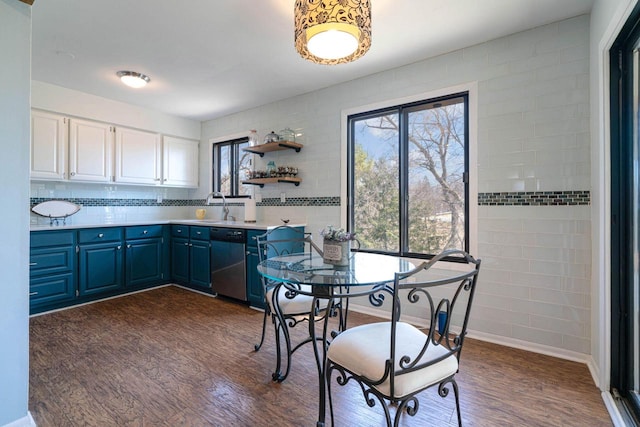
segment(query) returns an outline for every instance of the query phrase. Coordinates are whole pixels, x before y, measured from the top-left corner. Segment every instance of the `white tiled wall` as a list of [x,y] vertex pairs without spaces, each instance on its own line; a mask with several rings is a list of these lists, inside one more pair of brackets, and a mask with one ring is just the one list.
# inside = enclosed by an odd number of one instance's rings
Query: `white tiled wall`
[[[31,181],[30,198],[80,199],[147,199],[155,201],[169,199],[188,199],[193,190],[174,188],[153,188],[155,187],[91,184],[59,182]],[[193,208],[178,206],[82,206],[79,212],[67,218],[66,223],[71,225],[134,222],[152,220],[185,219],[194,218]],[[30,213],[31,225],[49,225],[49,219]]]
[[[208,161],[208,140],[255,129],[262,135],[288,127],[302,130],[304,147],[300,154],[284,153],[274,157],[275,163],[298,165],[303,182],[298,188],[281,184],[258,190],[264,197],[278,197],[282,191],[289,197],[340,196],[341,111],[477,81],[478,117],[478,140],[469,142],[478,146],[478,192],[590,190],[589,99],[589,16],[583,16],[548,25],[318,91],[203,123],[201,148],[204,163]],[[485,333],[552,347],[567,352],[590,353],[590,206],[480,206],[478,213],[478,236],[471,236],[479,243],[477,256],[483,259],[478,298],[469,328]],[[259,209],[258,215],[268,219],[289,216],[306,221],[314,232],[328,224],[340,224],[340,210],[332,207],[286,208]],[[207,167],[202,167],[200,181],[208,182]]]
[[483,263],[472,319],[473,329],[582,353],[590,353],[590,206],[527,207],[483,206],[479,208],[479,253]]

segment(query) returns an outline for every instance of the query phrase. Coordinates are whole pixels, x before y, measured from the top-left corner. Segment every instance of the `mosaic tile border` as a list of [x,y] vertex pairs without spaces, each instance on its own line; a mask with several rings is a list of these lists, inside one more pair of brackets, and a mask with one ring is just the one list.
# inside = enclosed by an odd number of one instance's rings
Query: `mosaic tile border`
[[281,202],[280,198],[263,198],[261,202],[256,204],[258,206],[333,206],[340,207],[340,197],[287,197],[285,203]]
[[[185,206],[183,207],[205,206],[206,199],[165,199],[159,203],[157,199],[125,198],[64,198],[64,200],[86,207],[176,207]],[[280,201],[280,198],[263,198],[262,201],[256,204],[258,206],[340,206],[340,197],[288,197],[284,203]],[[49,198],[33,197],[29,199],[31,207],[43,202],[50,200],[58,200],[62,198]],[[236,199],[228,202],[228,206],[244,206],[244,201],[240,202]],[[217,200],[212,205],[218,205],[222,203]]]
[[[478,206],[551,206],[574,205],[590,205],[590,191],[546,191],[544,192],[506,192],[478,193]],[[87,207],[190,207],[205,206],[205,199],[165,199],[159,203],[157,199],[99,198],[65,198],[65,200]],[[328,197],[288,197],[284,203],[278,198],[263,198],[261,202],[256,203],[257,207],[278,206],[304,207],[309,206],[340,207],[340,196],[330,196]],[[31,207],[48,200],[55,200],[59,198],[37,198],[30,198]],[[233,206],[243,206],[245,202],[232,201],[227,204]],[[216,200],[213,205],[222,204]]]
[[577,205],[581,206],[586,205],[590,205],[590,191],[549,191],[527,192],[506,192],[484,193],[478,193],[478,206],[561,206],[568,205],[572,206]]

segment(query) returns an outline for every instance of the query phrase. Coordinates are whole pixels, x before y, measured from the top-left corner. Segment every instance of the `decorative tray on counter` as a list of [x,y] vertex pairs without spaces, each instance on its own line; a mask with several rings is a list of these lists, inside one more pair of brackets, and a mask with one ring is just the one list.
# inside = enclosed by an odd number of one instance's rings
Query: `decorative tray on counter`
[[62,225],[66,225],[66,218],[78,212],[81,208],[80,206],[71,202],[63,200],[50,200],[38,204],[32,207],[31,211],[40,216],[50,218],[50,225],[59,225],[59,221],[62,220]]

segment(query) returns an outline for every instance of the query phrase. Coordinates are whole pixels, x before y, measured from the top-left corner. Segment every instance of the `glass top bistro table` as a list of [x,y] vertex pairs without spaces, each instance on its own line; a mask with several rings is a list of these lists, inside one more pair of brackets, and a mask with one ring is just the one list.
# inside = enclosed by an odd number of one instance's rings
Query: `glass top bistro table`
[[[415,267],[412,263],[401,257],[363,252],[351,252],[348,266],[336,266],[325,263],[319,254],[311,253],[303,253],[273,257],[263,261],[256,267],[260,274],[286,288],[289,297],[299,294],[313,296],[313,307],[319,299],[328,301],[324,310],[324,324],[322,328],[322,337],[317,337],[315,322],[311,317],[316,316],[311,309],[309,321],[309,331],[318,370],[319,388],[319,411],[317,427],[324,427],[326,396],[326,385],[324,371],[327,347],[330,343],[329,339],[346,328],[349,298],[368,295],[371,305],[378,306],[382,304],[382,292],[389,292],[395,277],[395,273],[409,271]],[[339,306],[339,323],[337,332],[329,332],[327,325],[333,311]],[[276,304],[273,311],[283,320]],[[275,289],[273,294],[278,295],[279,289]]]

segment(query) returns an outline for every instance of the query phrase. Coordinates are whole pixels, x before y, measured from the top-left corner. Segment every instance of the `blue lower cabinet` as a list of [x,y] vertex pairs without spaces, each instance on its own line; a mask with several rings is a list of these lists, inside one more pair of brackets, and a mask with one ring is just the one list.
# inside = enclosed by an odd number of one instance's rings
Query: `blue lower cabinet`
[[163,242],[162,238],[147,238],[138,240],[128,240],[126,243],[126,250],[125,257],[126,261],[125,278],[125,285],[128,287],[137,287],[146,285],[159,283],[164,279],[163,266]]
[[248,248],[246,258],[246,268],[247,292],[248,300],[251,306],[261,308],[265,308],[265,302],[261,278],[257,270],[257,266],[259,262],[259,258],[257,248]]
[[123,266],[124,252],[122,249],[122,242],[107,242],[107,243],[84,245],[80,245],[79,250],[79,296],[84,296],[118,290],[123,288]]
[[72,301],[75,297],[75,275],[72,273],[40,276],[31,278],[30,283],[30,305],[32,309],[55,303],[59,303],[67,301]]
[[211,276],[210,265],[211,247],[209,239],[209,228],[198,226],[171,225],[171,278],[176,283],[197,289],[207,291],[211,291]]
[[[257,270],[259,259],[256,237],[262,235],[267,231],[261,230],[249,230],[247,233],[246,250],[246,276],[247,294],[250,305],[254,307],[265,308],[265,299],[263,290],[261,277]],[[272,240],[284,240],[299,237],[299,233],[286,229],[281,229],[272,232],[268,238]],[[303,250],[302,245],[298,248],[294,248],[290,243],[282,243],[278,250],[281,251],[285,249],[291,253]],[[294,229],[304,233],[304,227],[295,227]]]
[[190,250],[191,248],[189,267],[190,265],[190,280],[192,285],[207,289],[211,289],[210,251],[210,242],[208,241],[191,240]]
[[55,231],[46,231],[31,233],[30,256],[30,309],[32,313],[43,311],[49,306],[57,304],[62,305],[71,304],[76,296],[76,232],[72,230],[59,230]]
[[189,238],[180,238],[172,237],[171,242],[171,274],[172,280],[180,284],[188,284],[190,276],[189,269]]

